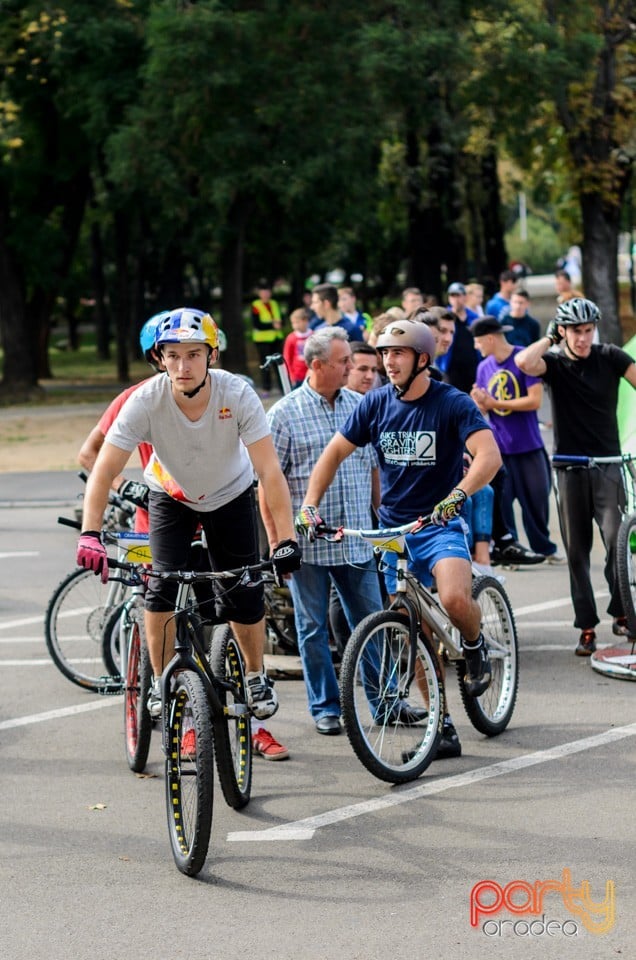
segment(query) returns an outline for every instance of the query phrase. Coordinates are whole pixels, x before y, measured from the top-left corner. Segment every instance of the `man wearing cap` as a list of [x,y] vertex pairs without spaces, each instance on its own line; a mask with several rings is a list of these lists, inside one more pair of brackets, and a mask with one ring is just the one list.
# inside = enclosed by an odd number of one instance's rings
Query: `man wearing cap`
[[523,523],[532,550],[546,557],[549,562],[564,562],[557,554],[557,546],[549,537],[549,499],[551,480],[549,462],[539,430],[537,411],[542,404],[543,388],[539,378],[524,374],[516,365],[515,356],[522,348],[509,343],[505,336],[513,327],[487,315],[473,324],[471,331],[477,347],[484,358],[478,365],[475,386],[470,393],[481,411],[489,416],[490,424],[500,449],[506,470],[502,488],[501,509],[504,522],[513,535],[517,537],[513,507],[514,499],[519,501]]
[[477,318],[477,314],[466,307],[466,291],[464,285],[458,282],[452,282],[448,288],[447,293],[449,308],[456,316],[455,333],[452,344],[444,357],[440,358],[438,364],[449,383],[465,393],[469,393],[472,388],[479,359],[469,327]]

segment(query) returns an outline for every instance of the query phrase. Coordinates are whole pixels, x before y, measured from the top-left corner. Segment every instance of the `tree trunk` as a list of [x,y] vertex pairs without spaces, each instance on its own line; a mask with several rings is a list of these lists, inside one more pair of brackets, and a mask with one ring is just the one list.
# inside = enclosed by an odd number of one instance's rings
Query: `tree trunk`
[[122,383],[129,381],[128,338],[128,333],[130,325],[130,294],[128,256],[128,235],[130,227],[129,218],[121,211],[116,211],[114,217],[115,255],[115,280],[113,292],[116,338],[117,379]]
[[243,321],[243,282],[245,246],[245,235],[250,213],[251,205],[247,199],[239,195],[233,202],[227,217],[226,234],[221,257],[221,283],[222,287],[221,310],[221,325],[227,337],[228,345],[223,358],[223,366],[234,372],[247,373],[246,333]]
[[49,356],[49,344],[51,324],[51,315],[55,302],[55,294],[39,286],[37,286],[26,305],[26,313],[33,338],[35,353],[36,373],[37,379],[51,379],[53,375],[51,370]]
[[500,272],[507,267],[507,256],[504,238],[504,232],[497,166],[497,155],[494,147],[483,156],[481,163],[481,178],[482,198],[481,213],[485,243],[484,255],[487,273],[494,283],[494,289],[498,288],[498,279]]
[[108,311],[106,305],[106,286],[104,276],[104,268],[103,247],[100,223],[95,222],[91,225],[90,236],[91,264],[91,281],[93,296],[95,303],[96,348],[98,359],[105,360],[110,360],[110,323]]
[[583,229],[583,283],[586,296],[597,304],[601,312],[600,337],[603,342],[609,342],[621,345],[623,341],[618,309],[618,237],[620,225],[620,208],[604,205],[599,194],[583,193],[580,199]]
[[6,240],[8,229],[8,205],[5,193],[0,188],[0,332],[4,354],[3,374],[0,390],[3,399],[16,402],[26,399],[38,392],[35,362],[35,348],[30,336],[26,318],[23,292],[24,286],[21,271]]

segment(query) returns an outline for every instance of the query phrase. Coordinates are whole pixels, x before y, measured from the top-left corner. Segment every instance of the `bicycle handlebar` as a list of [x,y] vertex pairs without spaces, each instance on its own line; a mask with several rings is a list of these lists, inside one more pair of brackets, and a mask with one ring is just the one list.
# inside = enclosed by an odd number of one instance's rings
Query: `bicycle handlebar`
[[151,577],[158,579],[179,581],[184,583],[193,584],[199,582],[247,577],[254,573],[273,569],[273,560],[262,560],[257,563],[230,570],[220,571],[195,571],[191,570],[179,571],[172,571],[156,570],[137,562],[123,561],[110,557],[108,559],[109,569],[116,569],[124,571],[130,576],[130,585],[137,584],[143,579]]
[[388,540],[408,534],[414,534],[432,524],[431,516],[427,515],[405,524],[390,528],[381,528],[368,530],[342,527],[331,527],[323,522],[316,529],[316,537],[333,542],[339,542],[345,536],[356,536],[364,540],[375,541]]
[[629,453],[622,453],[618,455],[604,457],[558,454],[553,455],[551,459],[553,464],[593,466],[597,464],[613,464],[630,463],[636,459],[636,455]]

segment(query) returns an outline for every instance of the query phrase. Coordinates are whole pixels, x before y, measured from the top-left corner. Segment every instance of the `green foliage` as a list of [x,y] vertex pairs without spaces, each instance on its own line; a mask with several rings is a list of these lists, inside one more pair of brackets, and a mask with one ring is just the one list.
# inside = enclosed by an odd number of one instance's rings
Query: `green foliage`
[[518,260],[529,265],[535,274],[552,273],[555,269],[557,260],[563,253],[565,246],[557,231],[546,221],[531,214],[527,216],[527,236],[526,240],[521,240],[521,225],[518,219],[511,230],[507,231],[505,236],[506,246],[511,261]]
[[[552,269],[555,256],[584,230],[579,206],[589,197],[598,198],[611,229],[627,183],[634,152],[634,1],[496,0],[430,0],[284,2],[137,0],[59,0],[48,5],[31,0],[0,0],[0,275],[12,274],[30,320],[63,293],[71,304],[99,268],[122,341],[165,292],[206,302],[231,263],[246,293],[258,275],[284,276],[292,282],[337,265],[377,280],[381,293],[387,292],[415,249],[433,284],[439,281],[442,262],[459,271],[467,255],[484,267],[484,249],[501,259],[498,185],[510,218],[520,188],[527,194],[531,237],[523,250],[513,230],[508,235],[508,256],[529,260],[534,270]],[[5,339],[27,321],[14,316],[0,294],[0,323]],[[505,158],[499,185],[494,175],[496,154]],[[98,243],[104,250],[103,267],[91,260]]]

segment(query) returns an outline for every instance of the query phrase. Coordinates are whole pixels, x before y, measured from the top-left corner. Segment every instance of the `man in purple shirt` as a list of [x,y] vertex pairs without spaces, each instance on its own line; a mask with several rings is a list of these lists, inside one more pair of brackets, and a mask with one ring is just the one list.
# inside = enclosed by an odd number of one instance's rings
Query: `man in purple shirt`
[[509,343],[504,335],[512,328],[491,317],[486,317],[475,322],[471,328],[477,347],[484,358],[478,366],[475,385],[471,394],[481,411],[488,416],[506,468],[506,478],[503,489],[502,513],[505,522],[516,538],[513,504],[515,499],[520,503],[523,523],[532,551],[545,556],[549,563],[564,563],[549,535],[549,498],[551,483],[549,460],[540,434],[537,413],[542,401],[542,385],[540,379],[525,374],[516,366],[515,355],[522,349]]

